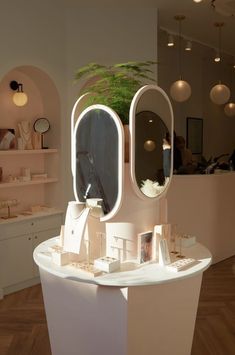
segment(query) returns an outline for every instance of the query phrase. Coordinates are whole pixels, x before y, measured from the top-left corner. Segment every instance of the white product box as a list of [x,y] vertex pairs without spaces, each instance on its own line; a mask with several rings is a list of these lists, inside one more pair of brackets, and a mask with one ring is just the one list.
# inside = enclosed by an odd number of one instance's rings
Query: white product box
[[94,267],[105,272],[107,272],[109,273],[114,271],[120,268],[120,260],[111,257],[105,256],[94,260]]
[[52,261],[57,265],[62,266],[66,265],[70,262],[69,255],[70,257],[70,253],[69,252],[61,251],[56,251],[52,252]]

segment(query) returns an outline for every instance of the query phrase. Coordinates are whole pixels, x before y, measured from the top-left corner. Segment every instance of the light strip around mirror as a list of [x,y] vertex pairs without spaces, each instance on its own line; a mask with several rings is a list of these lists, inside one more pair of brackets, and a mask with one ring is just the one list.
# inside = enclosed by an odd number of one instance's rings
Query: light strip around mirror
[[74,141],[74,130],[76,122],[79,116],[84,109],[87,99],[90,95],[89,93],[84,93],[86,94],[81,95],[77,101],[75,103],[72,110],[71,117],[71,169],[73,177],[75,176],[75,172],[73,169],[73,158],[75,146]]
[[124,135],[123,126],[119,117],[114,110],[104,105],[96,104],[98,105],[92,105],[85,109],[79,116],[76,122],[73,132],[73,136],[72,141],[74,146],[72,149],[72,171],[74,172],[73,179],[73,189],[76,200],[79,201],[78,197],[76,193],[76,133],[79,123],[88,112],[94,110],[102,110],[108,113],[112,118],[114,122],[117,129],[118,137],[118,192],[117,199],[113,208],[109,213],[99,219],[103,222],[109,220],[115,216],[120,208],[122,203],[123,198],[124,180]]
[[[132,183],[133,188],[135,192],[138,196],[144,200],[155,200],[165,195],[167,191],[172,177],[173,169],[173,157],[171,160],[171,174],[169,182],[166,187],[164,191],[155,197],[149,197],[145,195],[141,192],[139,188],[136,180],[135,169],[135,123],[137,107],[139,101],[144,93],[151,90],[155,91],[157,95],[159,95],[160,102],[154,101],[157,107],[153,109],[155,113],[161,116],[161,112],[162,112],[164,108],[166,112],[164,116],[167,116],[168,118],[163,120],[168,128],[171,135],[171,147],[173,147],[173,135],[174,130],[173,123],[174,123],[172,106],[170,101],[167,95],[163,89],[156,85],[146,85],[139,89],[133,98],[130,109],[130,168],[130,172]],[[161,107],[161,102],[164,102],[165,108]],[[172,153],[173,155],[173,149],[171,149]]]

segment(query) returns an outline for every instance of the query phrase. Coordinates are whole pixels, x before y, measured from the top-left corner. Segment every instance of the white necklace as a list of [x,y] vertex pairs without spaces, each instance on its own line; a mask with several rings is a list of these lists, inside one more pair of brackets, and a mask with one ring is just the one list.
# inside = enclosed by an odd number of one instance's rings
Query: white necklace
[[30,132],[30,126],[31,125],[27,124],[28,126],[28,130],[24,128],[24,125],[22,121],[21,126],[22,130],[25,135],[28,135]]
[[23,122],[21,122],[20,124],[19,122],[20,134],[22,138],[25,142],[29,142],[31,138],[30,131],[30,126],[28,123],[28,130],[29,131],[25,130]]

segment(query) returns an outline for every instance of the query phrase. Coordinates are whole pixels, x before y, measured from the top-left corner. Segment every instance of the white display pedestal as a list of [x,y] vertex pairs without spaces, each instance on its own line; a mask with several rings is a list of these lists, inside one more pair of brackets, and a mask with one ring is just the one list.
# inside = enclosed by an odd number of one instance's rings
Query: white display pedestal
[[50,259],[41,256],[40,252],[44,251],[55,241],[49,240],[36,248],[34,252],[34,258],[39,267],[40,271],[51,345],[53,355],[172,355],[190,355],[197,309],[203,271],[208,267],[211,261],[211,256],[208,250],[199,244],[185,250],[188,257],[196,258],[199,262],[187,270],[176,273],[168,271],[157,264],[147,264],[130,271],[128,264],[124,265],[127,271],[117,272],[93,278],[69,265],[62,267],[54,265]]

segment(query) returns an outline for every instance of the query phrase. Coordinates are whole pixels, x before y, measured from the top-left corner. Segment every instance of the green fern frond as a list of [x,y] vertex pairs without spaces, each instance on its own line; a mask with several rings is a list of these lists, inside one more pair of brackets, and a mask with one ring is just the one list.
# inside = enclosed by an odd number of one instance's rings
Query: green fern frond
[[130,62],[116,64],[112,66],[106,66],[95,63],[90,63],[77,70],[75,74],[75,82],[76,82],[82,79],[95,79],[92,83],[83,89],[81,93],[85,93],[89,92],[94,94],[87,101],[87,106],[94,104],[103,104],[108,106],[115,110],[124,124],[128,123],[129,115],[129,110],[132,99],[138,89],[145,84],[144,81],[156,81],[152,76],[153,72],[151,66],[158,63],[151,61],[142,62],[140,61],[128,61]]

